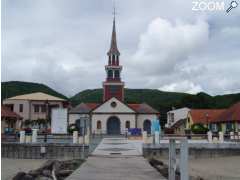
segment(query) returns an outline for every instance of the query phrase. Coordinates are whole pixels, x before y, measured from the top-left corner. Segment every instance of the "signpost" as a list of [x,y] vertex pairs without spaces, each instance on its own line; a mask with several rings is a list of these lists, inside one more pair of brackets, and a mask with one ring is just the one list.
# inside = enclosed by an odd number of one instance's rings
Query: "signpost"
[[54,135],[54,133],[59,134],[67,134],[67,109],[65,108],[54,108],[56,109],[52,109],[52,115],[51,119],[52,123],[51,123],[52,128],[51,130]]
[[80,116],[80,128],[82,133],[83,139],[83,143],[82,147],[83,145],[82,152],[82,159],[85,159],[85,140],[86,128],[88,124],[89,126],[89,119],[88,115],[84,115],[86,116]]

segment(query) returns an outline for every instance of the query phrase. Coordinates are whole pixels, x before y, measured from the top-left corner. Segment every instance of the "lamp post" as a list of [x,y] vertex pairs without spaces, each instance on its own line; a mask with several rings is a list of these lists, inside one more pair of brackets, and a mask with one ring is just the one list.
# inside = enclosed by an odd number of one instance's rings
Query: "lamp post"
[[45,127],[44,140],[45,144],[47,141],[47,124],[49,116],[49,103],[47,99],[45,102],[46,114],[46,118]]
[[207,113],[205,114],[206,118],[207,128],[210,129],[209,126],[208,117],[209,119],[209,114]]

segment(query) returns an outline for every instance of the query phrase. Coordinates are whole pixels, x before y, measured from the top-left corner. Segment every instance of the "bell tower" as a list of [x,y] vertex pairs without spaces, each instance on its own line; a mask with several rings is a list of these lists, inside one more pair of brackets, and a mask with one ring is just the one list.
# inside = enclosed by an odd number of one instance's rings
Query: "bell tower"
[[120,101],[124,101],[124,82],[121,81],[121,75],[122,67],[120,64],[120,53],[117,46],[116,30],[115,19],[115,8],[114,10],[114,14],[113,25],[111,41],[110,48],[108,52],[107,53],[108,59],[108,63],[105,67],[106,75],[106,79],[103,83],[103,101],[105,101],[113,97],[114,97],[120,100]]

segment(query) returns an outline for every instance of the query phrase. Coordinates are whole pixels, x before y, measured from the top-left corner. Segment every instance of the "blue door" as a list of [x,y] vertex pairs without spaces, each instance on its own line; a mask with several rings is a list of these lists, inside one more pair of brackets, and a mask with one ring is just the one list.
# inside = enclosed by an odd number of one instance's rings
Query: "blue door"
[[120,120],[116,117],[110,117],[107,122],[107,134],[114,135],[120,134]]
[[146,133],[149,134],[151,133],[151,121],[149,120],[145,120],[143,124],[143,130],[148,132]]

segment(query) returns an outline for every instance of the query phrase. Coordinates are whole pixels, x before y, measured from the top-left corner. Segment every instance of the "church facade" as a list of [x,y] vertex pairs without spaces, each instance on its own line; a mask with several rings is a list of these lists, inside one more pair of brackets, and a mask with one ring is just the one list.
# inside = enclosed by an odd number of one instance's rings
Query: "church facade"
[[99,104],[100,103],[82,103],[73,108],[69,112],[69,124],[73,124],[82,117],[88,117],[90,129],[92,133],[115,134],[124,134],[128,128],[139,128],[143,131],[150,133],[151,121],[158,118],[159,112],[147,104],[146,103],[136,104],[126,104],[124,101],[124,83],[121,79],[122,66],[120,64],[120,53],[117,46],[117,42],[115,22],[115,18],[114,17],[110,48],[107,54],[108,58],[108,62],[105,68],[106,74],[106,78],[102,85],[103,85],[103,102]]

